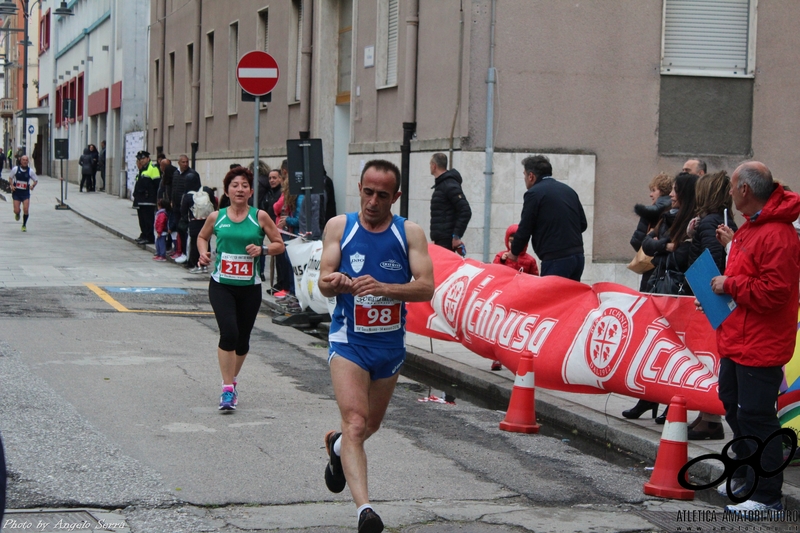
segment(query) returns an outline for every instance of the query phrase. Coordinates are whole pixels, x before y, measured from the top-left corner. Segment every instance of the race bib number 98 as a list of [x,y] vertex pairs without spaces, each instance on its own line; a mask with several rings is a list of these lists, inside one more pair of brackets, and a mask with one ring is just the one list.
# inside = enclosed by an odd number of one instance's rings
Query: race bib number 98
[[246,281],[252,279],[254,272],[254,261],[252,257],[247,254],[236,254],[222,253],[220,263],[220,278],[241,281]]
[[354,322],[354,331],[364,333],[373,333],[393,331],[400,329],[401,325],[401,302],[390,298],[368,296],[354,297],[355,302],[354,309],[355,313]]

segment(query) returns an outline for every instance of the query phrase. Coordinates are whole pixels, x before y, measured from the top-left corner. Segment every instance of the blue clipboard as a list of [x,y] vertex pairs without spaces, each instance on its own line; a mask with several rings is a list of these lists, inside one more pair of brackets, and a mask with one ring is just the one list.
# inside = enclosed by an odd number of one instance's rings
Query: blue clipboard
[[729,294],[720,295],[713,292],[711,288],[711,279],[720,273],[708,249],[705,249],[701,255],[687,271],[685,276],[695,296],[702,306],[705,314],[713,328],[717,329],[722,322],[726,319],[737,306]]

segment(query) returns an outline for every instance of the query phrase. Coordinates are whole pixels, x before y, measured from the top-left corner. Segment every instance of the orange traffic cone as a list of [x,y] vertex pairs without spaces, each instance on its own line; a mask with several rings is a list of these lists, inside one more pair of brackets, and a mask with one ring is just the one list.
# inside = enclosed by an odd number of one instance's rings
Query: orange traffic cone
[[536,423],[533,357],[528,353],[524,353],[520,358],[511,397],[505,419],[500,423],[499,428],[504,431],[524,433],[538,433],[540,426]]
[[650,481],[644,485],[644,493],[648,495],[681,500],[694,500],[694,491],[682,487],[678,482],[678,473],[688,460],[687,422],[686,413],[686,399],[682,396],[676,395],[671,400],[658,450],[654,469]]

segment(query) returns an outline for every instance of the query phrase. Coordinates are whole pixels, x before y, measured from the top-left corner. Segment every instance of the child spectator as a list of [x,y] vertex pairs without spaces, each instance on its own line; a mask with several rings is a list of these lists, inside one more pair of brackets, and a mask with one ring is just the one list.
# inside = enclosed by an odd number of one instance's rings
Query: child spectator
[[161,262],[166,261],[166,238],[168,234],[168,217],[166,211],[168,202],[165,198],[160,198],[157,203],[158,209],[156,213],[154,225],[156,254],[153,256],[153,260]]
[[493,263],[506,265],[522,273],[534,275],[539,275],[538,267],[535,258],[527,253],[527,244],[516,261],[511,261],[506,258],[510,251],[514,236],[518,227],[517,223],[508,227],[505,237],[506,250],[497,253]]
[[[506,250],[497,253],[493,262],[495,264],[502,264],[517,270],[518,272],[533,275],[539,275],[538,267],[535,258],[527,253],[527,244],[523,249],[516,261],[507,260],[507,257],[510,252],[514,237],[518,228],[518,224],[513,224],[507,228],[505,238]],[[498,360],[494,360],[491,366],[491,371],[498,371],[502,369],[502,363]]]

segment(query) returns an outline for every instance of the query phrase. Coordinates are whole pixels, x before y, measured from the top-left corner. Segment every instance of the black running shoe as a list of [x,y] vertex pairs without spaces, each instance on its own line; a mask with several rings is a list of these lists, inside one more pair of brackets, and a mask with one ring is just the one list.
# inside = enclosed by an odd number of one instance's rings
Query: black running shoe
[[334,493],[339,493],[343,491],[346,485],[346,481],[342,466],[341,459],[333,450],[333,446],[337,439],[341,436],[341,432],[329,431],[326,435],[324,440],[327,452],[329,455],[329,461],[325,469],[325,480],[327,488]]
[[358,533],[381,533],[384,529],[384,525],[380,517],[370,507],[362,511],[359,518],[358,527]]

